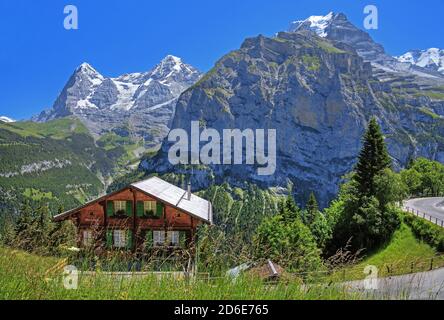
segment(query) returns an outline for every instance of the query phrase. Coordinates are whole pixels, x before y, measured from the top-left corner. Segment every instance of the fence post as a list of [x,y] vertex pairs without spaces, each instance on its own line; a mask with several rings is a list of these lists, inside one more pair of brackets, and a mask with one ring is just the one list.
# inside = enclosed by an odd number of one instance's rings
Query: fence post
[[413,273],[414,269],[414,264],[415,263],[411,262],[411,273]]
[[435,259],[431,258],[430,269],[431,272],[433,269],[434,260]]

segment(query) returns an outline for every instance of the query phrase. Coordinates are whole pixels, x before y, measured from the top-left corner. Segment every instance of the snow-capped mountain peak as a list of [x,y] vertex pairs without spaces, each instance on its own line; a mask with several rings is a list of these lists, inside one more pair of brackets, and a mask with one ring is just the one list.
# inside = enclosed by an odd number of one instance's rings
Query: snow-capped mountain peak
[[0,116],[0,122],[11,123],[16,122],[16,121],[8,117],[4,116]]
[[324,16],[312,16],[304,20],[294,21],[290,26],[289,32],[297,32],[307,30],[313,32],[319,36],[334,41],[342,42],[356,49],[357,53],[367,61],[382,64],[389,60],[396,61],[393,57],[386,55],[383,47],[375,42],[373,40],[368,33],[358,28],[349,21],[344,13],[335,13],[331,12]]
[[313,32],[319,36],[334,41],[345,43],[355,49],[358,54],[366,61],[371,63],[374,68],[384,72],[391,72],[407,74],[429,78],[430,77],[440,77],[439,72],[444,73],[444,51],[436,48],[421,51],[419,50],[409,52],[399,57],[392,57],[386,53],[384,47],[373,40],[369,33],[357,27],[347,19],[346,15],[342,13],[335,13],[331,12],[324,16],[311,16],[304,20],[297,20],[290,24],[289,32],[297,32],[307,30]]
[[161,61],[165,63],[169,62],[173,62],[175,64],[180,64],[182,63],[182,59],[176,56],[172,55],[168,55]]
[[91,81],[93,84],[98,85],[104,80],[104,77],[94,68],[89,64],[85,62],[84,62],[76,69],[75,74],[80,75]]
[[85,62],[84,62],[76,69],[79,71],[83,71],[83,70],[85,71],[90,70],[94,72],[96,72],[96,71],[89,63]]
[[168,55],[153,69],[151,76],[154,79],[161,79],[164,81],[173,76],[179,74],[183,73],[188,74],[195,74],[199,72],[196,69],[184,63],[181,58],[172,55]]
[[400,56],[396,57],[400,62],[407,63],[424,68],[434,71],[438,71],[439,72],[444,73],[444,50],[436,48],[432,48],[424,50],[416,50],[410,51]]
[[84,62],[76,69],[76,72],[78,72],[93,75],[99,75],[101,76],[99,72],[88,63]]
[[201,76],[200,72],[177,57],[168,54],[152,71],[125,74],[118,77],[104,77],[88,63],[83,63],[77,68],[60,94],[51,109],[43,112],[33,119],[41,122],[73,115],[81,119],[94,134],[101,135],[122,126],[130,122],[135,135],[141,136],[154,146],[160,142],[168,131],[168,126],[174,113],[176,101],[180,94],[199,80]]
[[324,16],[311,16],[304,20],[300,20],[292,22],[290,28],[289,32],[295,32],[301,30],[310,30],[315,32],[319,36],[324,38],[328,36],[327,29],[336,15],[332,12],[331,12]]

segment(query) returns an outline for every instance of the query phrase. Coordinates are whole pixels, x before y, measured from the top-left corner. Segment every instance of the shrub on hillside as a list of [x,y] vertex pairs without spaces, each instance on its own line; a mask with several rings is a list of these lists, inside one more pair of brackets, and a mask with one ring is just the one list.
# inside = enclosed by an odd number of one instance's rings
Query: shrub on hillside
[[440,252],[444,252],[444,229],[441,227],[426,220],[419,218],[407,213],[404,213],[403,218],[404,222],[411,227],[416,237],[425,242]]
[[313,271],[319,269],[322,265],[321,255],[315,239],[308,226],[304,225],[300,216],[300,210],[296,205],[293,198],[289,196],[286,202],[280,205],[280,211],[278,215],[264,219],[258,228],[254,237],[253,242],[255,246],[255,255],[256,261],[266,260],[270,259],[275,262],[293,272],[300,272]]

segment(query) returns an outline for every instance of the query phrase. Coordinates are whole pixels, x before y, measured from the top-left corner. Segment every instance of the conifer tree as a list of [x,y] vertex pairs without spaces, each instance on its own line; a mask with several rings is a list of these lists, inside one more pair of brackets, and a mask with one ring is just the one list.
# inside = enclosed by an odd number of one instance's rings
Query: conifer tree
[[32,250],[33,232],[33,212],[31,206],[27,200],[23,205],[20,211],[20,214],[15,227],[15,235],[14,246],[26,250]]
[[75,226],[72,221],[68,220],[56,224],[51,232],[49,236],[49,250],[52,254],[56,255],[67,252],[66,249],[71,247],[75,247],[77,244],[77,231]]
[[338,243],[342,246],[351,240],[350,244],[354,250],[366,249],[370,250],[387,241],[398,227],[400,222],[397,210],[392,204],[398,199],[397,190],[391,168],[392,164],[380,127],[374,117],[370,122],[363,139],[363,147],[360,153],[353,178],[343,186],[340,198],[343,203],[343,211],[335,227],[333,243]]
[[280,213],[285,221],[288,222],[292,222],[301,218],[301,211],[299,207],[297,205],[292,195],[290,194],[285,201],[283,201],[280,205]]
[[313,192],[310,195],[309,199],[306,206],[306,210],[305,221],[304,222],[309,225],[312,224],[316,217],[319,213],[319,208],[317,200]]
[[14,219],[11,214],[9,214],[6,212],[0,212],[3,216],[2,219],[0,237],[0,242],[4,244],[5,245],[10,246],[14,245],[15,233],[15,223]]
[[356,166],[356,173],[354,177],[355,180],[358,184],[358,190],[361,195],[370,196],[375,195],[375,184],[374,180],[376,176],[392,166],[392,162],[387,150],[383,135],[379,126],[375,118],[371,118],[368,128],[364,136],[363,147],[359,155],[358,162]]
[[44,250],[48,249],[50,232],[52,231],[53,227],[48,206],[46,204],[42,204],[37,210],[35,219],[33,225],[34,225],[33,230],[33,240],[35,248],[39,248]]

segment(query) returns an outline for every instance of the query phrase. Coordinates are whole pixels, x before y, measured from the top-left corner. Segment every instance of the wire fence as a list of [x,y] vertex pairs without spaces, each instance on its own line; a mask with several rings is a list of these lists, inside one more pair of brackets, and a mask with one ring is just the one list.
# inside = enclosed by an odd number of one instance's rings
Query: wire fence
[[[401,208],[407,212],[413,214],[413,215],[428,221],[444,228],[444,219],[441,219],[435,216],[433,216],[426,212],[420,210],[416,208],[409,207],[402,204]],[[415,199],[428,198],[443,198],[444,201],[444,193],[438,192],[422,192],[424,193],[420,193],[413,195],[411,195],[406,201]],[[443,213],[444,215],[444,210]]]
[[417,209],[408,207],[409,206],[405,206],[404,209],[405,211],[414,215],[420,218],[424,219],[428,221],[444,228],[444,220],[438,218],[430,215]]
[[[444,267],[444,255],[436,255],[427,259],[413,258],[408,258],[392,262],[388,264],[376,265],[369,274],[369,265],[362,262],[355,265],[341,266],[335,268],[297,273],[283,272],[274,277],[262,276],[260,278],[270,284],[286,283],[288,281],[298,281],[305,284],[327,284],[335,283],[339,284],[351,281],[364,280],[369,276],[380,279],[389,277],[427,272],[442,268]],[[207,272],[199,272],[194,274],[190,274],[182,272],[101,272],[97,273],[93,272],[79,272],[79,276],[115,278],[119,279],[123,278],[137,280],[144,278],[154,277],[159,279],[170,278],[177,280],[186,280],[211,283],[224,280],[236,281],[236,279],[225,274],[214,276]],[[64,273],[59,267],[58,263],[51,272],[40,273],[44,278],[60,276]],[[243,278],[250,276],[257,278],[256,274],[250,274],[248,270],[242,273]]]
[[[309,284],[318,284],[341,283],[359,280],[364,280],[369,276],[377,278],[385,278],[389,277],[427,272],[442,268],[444,267],[444,255],[436,255],[429,258],[407,258],[385,264],[375,266],[371,266],[361,262],[355,265],[341,266],[320,270],[294,273],[288,272],[283,272],[276,277],[271,275],[260,277],[269,284],[276,284],[282,282],[298,280],[302,283]],[[208,273],[199,273],[195,275],[195,280],[212,283],[211,282],[219,281],[230,277],[226,275],[213,276]],[[248,277],[249,271],[242,272],[242,275]],[[375,267],[369,269],[367,267]]]
[[[293,277],[301,278],[302,279],[309,283],[329,283],[327,282],[338,283],[359,280],[363,280],[370,276],[377,278],[383,278],[411,274],[433,271],[444,267],[444,255],[438,255],[425,259],[413,258],[408,258],[376,266],[372,266],[369,264],[362,263],[352,266],[345,266],[331,270],[289,274]],[[375,267],[369,269],[368,267]]]
[[418,193],[410,196],[409,199],[424,198],[433,198],[444,197],[444,193],[440,192],[421,192],[423,193]]

